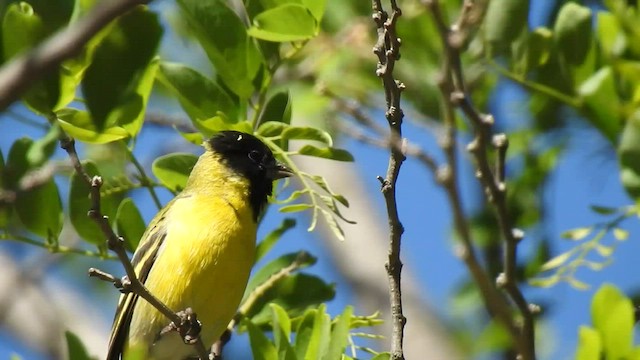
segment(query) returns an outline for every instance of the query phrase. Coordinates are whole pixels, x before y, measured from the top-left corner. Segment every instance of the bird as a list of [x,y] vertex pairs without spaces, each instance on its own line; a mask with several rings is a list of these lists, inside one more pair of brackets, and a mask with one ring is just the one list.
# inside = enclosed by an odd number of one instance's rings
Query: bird
[[[273,193],[273,181],[294,175],[289,168],[275,159],[273,153],[263,142],[253,135],[236,131],[222,131],[203,142],[205,150],[192,169],[184,189],[155,216],[144,233],[131,261],[138,277],[150,292],[175,312],[191,308],[202,325],[200,334],[205,346],[209,346],[221,336],[235,313],[243,296],[254,260],[258,221]],[[130,292],[120,296],[108,347],[107,360],[121,359],[129,348],[143,349],[150,360],[183,359],[196,356],[195,346],[184,344],[183,338],[176,331],[162,332],[171,322],[147,301]]]

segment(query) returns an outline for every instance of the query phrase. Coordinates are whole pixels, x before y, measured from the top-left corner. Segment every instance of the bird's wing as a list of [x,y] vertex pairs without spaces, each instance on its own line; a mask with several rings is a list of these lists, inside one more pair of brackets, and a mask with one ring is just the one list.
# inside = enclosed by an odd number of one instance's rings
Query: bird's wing
[[[171,204],[168,204],[154,219],[145,233],[132,259],[132,264],[140,281],[144,284],[153,265],[164,240],[166,236],[166,223],[164,218],[167,210]],[[131,293],[121,295],[117,308],[110,337],[108,353],[106,359],[109,360],[117,360],[121,358],[124,350],[134,309],[139,295]]]

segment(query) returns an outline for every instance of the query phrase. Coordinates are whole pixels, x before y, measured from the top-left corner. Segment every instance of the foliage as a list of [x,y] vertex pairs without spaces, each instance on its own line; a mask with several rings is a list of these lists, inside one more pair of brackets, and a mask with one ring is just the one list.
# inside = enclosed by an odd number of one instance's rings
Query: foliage
[[591,308],[591,316],[593,327],[581,326],[579,330],[579,341],[575,360],[618,359],[640,359],[640,346],[633,346],[634,309],[630,299],[625,296],[618,288],[610,284],[603,284],[593,297]]

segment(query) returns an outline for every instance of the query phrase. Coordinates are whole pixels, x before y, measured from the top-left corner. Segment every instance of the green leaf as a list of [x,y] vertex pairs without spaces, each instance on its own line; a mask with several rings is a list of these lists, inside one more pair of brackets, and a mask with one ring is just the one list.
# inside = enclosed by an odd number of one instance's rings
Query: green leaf
[[306,7],[316,20],[319,25],[325,12],[326,4],[326,0],[302,0],[302,4]]
[[299,212],[315,207],[313,206],[314,205],[301,203],[302,204],[295,204],[284,206],[279,208],[279,211],[283,213]]
[[[61,230],[63,222],[62,211],[62,205],[57,187],[53,179],[50,179],[43,184],[19,193],[15,206],[16,213],[23,224],[29,231],[51,241],[56,241]],[[16,189],[30,171],[35,170],[45,162],[51,155],[50,141],[56,142],[50,139],[51,134],[56,134],[54,129],[37,143],[25,137],[14,142],[9,153],[6,166],[2,174],[5,185],[8,189]]]
[[[3,53],[5,60],[20,54],[25,51],[34,47],[39,43],[47,36],[49,32],[41,17],[41,14],[37,14],[32,6],[26,2],[14,2],[8,6],[4,15],[2,23],[2,41]],[[47,114],[56,108],[60,95],[61,86],[60,77],[60,73],[58,69],[53,69],[55,70],[45,75],[42,80],[35,82],[26,92],[22,97],[28,107],[40,114]]]
[[253,94],[254,88],[253,80],[258,72],[262,61],[261,55],[253,42],[247,35],[245,26],[236,13],[231,10],[223,0],[179,0],[178,3],[183,11],[186,23],[196,36],[214,67],[217,74],[229,88],[242,99],[247,99]]
[[19,182],[29,169],[34,167],[34,164],[29,164],[27,154],[34,141],[26,137],[16,140],[11,147],[7,159],[6,165],[2,174],[4,184],[8,188],[17,188],[19,183]]
[[[313,333],[314,328],[313,328],[316,316],[317,310],[315,309],[307,309],[301,317],[296,329],[296,334],[294,347],[298,359],[306,359],[305,356],[307,353],[308,349]],[[319,357],[308,357],[313,359],[317,359]]]
[[203,144],[204,138],[203,133],[199,132],[190,133],[179,131],[175,125],[174,128],[184,139],[193,144],[199,146]]
[[299,273],[285,277],[277,282],[267,291],[260,298],[250,312],[252,321],[257,324],[263,323],[267,323],[269,319],[269,311],[266,305],[272,303],[278,304],[286,308],[291,317],[298,316],[310,307],[316,306],[321,303],[329,301],[335,297],[335,290],[334,285],[325,283],[322,279],[316,276],[303,273]]
[[20,193],[15,204],[16,211],[21,221],[29,231],[51,241],[56,241],[62,229],[63,221],[62,204],[57,186],[52,178],[45,183],[28,191]]
[[329,187],[326,181],[322,176],[316,175],[309,175],[309,178],[317,185],[332,196],[332,198],[338,201],[343,205],[347,207],[349,206],[349,202],[347,200],[344,196],[334,193]]
[[603,257],[608,257],[612,255],[614,249],[612,247],[601,244],[595,244],[595,250]]
[[578,347],[575,359],[578,360],[600,360],[601,358],[602,347],[601,338],[599,334],[595,329],[585,326],[580,326],[579,331]]
[[157,67],[157,61],[153,61],[163,31],[156,14],[143,7],[139,6],[119,18],[116,23],[95,50],[91,64],[86,70],[82,87],[88,109],[95,127],[98,131],[116,126],[122,126],[132,137],[139,131],[142,123],[146,104]]
[[2,38],[3,54],[5,59],[9,59],[28,49],[35,47],[42,39],[46,35],[43,22],[40,16],[36,13],[31,5],[26,2],[15,2],[8,5],[3,15],[2,24]]
[[494,0],[489,3],[484,22],[486,34],[486,38],[490,45],[490,54],[497,55],[503,52],[520,34],[527,24],[527,20],[529,7],[529,0]]
[[119,126],[115,126],[99,130],[97,129],[90,116],[86,111],[79,110],[71,108],[65,108],[56,112],[57,120],[59,124],[66,133],[74,138],[83,142],[94,144],[102,144],[124,139],[129,137],[129,133],[123,128]]
[[253,25],[246,31],[249,35],[259,39],[276,42],[288,42],[306,40],[314,37],[317,33],[317,21],[311,13],[309,9],[304,6],[299,4],[287,3],[267,10],[257,15],[253,20]]
[[[286,124],[290,124],[291,120],[291,98],[288,90],[282,90],[269,97],[259,118],[259,124],[263,125],[267,122],[278,122]],[[265,132],[265,136],[275,136]]]
[[296,223],[295,219],[289,218],[285,218],[278,228],[269,233],[257,246],[256,251],[255,262],[258,262],[280,239],[284,233],[291,229],[295,227]]
[[91,356],[87,352],[86,348],[79,337],[73,333],[69,331],[65,331],[65,337],[67,346],[68,356],[68,360],[92,360]]
[[[68,204],[70,220],[76,231],[83,239],[95,245],[102,246],[105,241],[105,236],[95,222],[86,215],[93,205],[90,196],[91,188],[80,175],[74,172],[71,178]],[[109,217],[110,222],[114,220],[114,216],[116,212],[118,203],[113,196],[102,196],[101,201],[102,213]],[[85,170],[91,177],[100,175],[97,167],[91,160],[83,163]]]
[[634,312],[633,306],[630,300],[614,286],[610,284],[603,284],[593,297],[591,309],[591,314],[594,326],[601,336],[606,359],[626,359],[632,353]]
[[590,207],[592,211],[602,215],[609,215],[614,214],[619,211],[618,210],[618,209],[610,207],[595,205],[591,205]]
[[506,350],[512,343],[510,335],[503,325],[503,324],[492,320],[482,331],[475,342],[475,351],[479,353],[483,351],[491,351]]
[[290,343],[291,327],[291,320],[284,309],[280,306],[276,304],[270,304],[272,319],[272,329],[277,351],[279,355],[278,358],[282,360],[297,360],[293,349]]
[[34,167],[38,167],[44,164],[53,154],[57,148],[60,132],[60,127],[55,124],[49,128],[49,130],[45,136],[37,140],[30,146],[28,151],[26,154],[26,159],[27,163]]
[[611,68],[607,66],[599,70],[583,83],[579,87],[578,92],[585,104],[589,113],[587,119],[608,139],[614,144],[621,127],[619,118],[620,102],[616,91],[616,87],[613,72]]
[[312,156],[322,158],[330,159],[338,161],[345,161],[350,162],[355,161],[353,157],[348,151],[341,149],[327,147],[325,148],[319,148],[312,145],[306,145],[298,150],[298,154],[303,155]]
[[390,360],[391,358],[390,354],[389,352],[386,352],[378,354],[371,359],[373,360]]
[[561,279],[559,275],[557,274],[552,274],[554,275],[544,278],[538,278],[530,279],[529,282],[530,285],[540,287],[547,288],[557,284]]
[[546,64],[550,57],[553,34],[548,28],[543,27],[539,27],[529,34],[527,41],[527,69],[533,69]]
[[569,277],[565,279],[570,286],[578,290],[585,290],[589,289],[590,285],[573,277]]
[[589,227],[576,228],[574,229],[568,230],[562,233],[560,237],[571,240],[575,240],[575,241],[584,239],[585,238],[590,235],[593,230],[593,227],[589,226]]
[[264,334],[261,329],[254,324],[248,319],[246,318],[242,320],[242,324],[248,329],[250,343],[254,360],[279,360],[277,351],[275,347]]
[[116,231],[118,235],[123,237],[125,241],[124,245],[127,250],[131,252],[134,252],[146,228],[145,223],[138,209],[131,198],[125,198],[120,204],[116,213]]
[[255,288],[267,281],[270,277],[278,272],[282,269],[289,266],[296,261],[305,260],[301,264],[300,269],[313,265],[318,260],[306,252],[301,258],[301,253],[297,253],[289,253],[281,256],[273,260],[258,270],[250,279],[247,285],[242,302],[244,302],[246,299]]
[[620,173],[621,181],[629,195],[637,201],[640,200],[640,111],[636,111],[627,121],[623,130],[617,150],[619,163],[621,169]]
[[625,41],[622,41],[623,37],[623,33],[617,18],[616,15],[606,11],[599,11],[596,13],[597,19],[597,24],[596,28],[598,45],[602,49],[602,53],[608,57],[618,57],[625,51]]
[[629,232],[623,229],[619,228],[614,228],[613,231],[614,238],[619,241],[623,241],[627,240],[629,236]]
[[221,117],[225,122],[234,123],[238,121],[238,109],[237,105],[222,87],[195,70],[181,64],[173,63],[163,62],[160,67],[158,78],[178,99],[182,107],[191,119],[194,125],[199,131],[208,130],[202,126],[202,121],[217,116]]
[[321,304],[317,309],[314,320],[312,332],[309,341],[304,359],[323,359],[327,353],[330,340],[330,330],[331,324],[330,317],[325,312],[326,307],[325,304]]
[[159,181],[170,190],[174,192],[178,192],[185,188],[189,176],[198,159],[195,155],[182,153],[174,153],[159,157],[152,163],[152,171]]
[[340,359],[349,341],[349,335],[351,320],[353,313],[353,306],[347,306],[339,317],[332,330],[329,347],[328,351],[324,358],[325,360]]
[[283,131],[282,136],[284,140],[313,140],[321,142],[331,147],[333,143],[331,136],[328,132],[317,128],[309,127],[302,127],[292,126],[287,128]]
[[554,38],[558,49],[568,63],[575,66],[583,63],[591,46],[592,38],[592,13],[589,8],[573,2],[568,2],[563,5],[558,14],[554,27]]

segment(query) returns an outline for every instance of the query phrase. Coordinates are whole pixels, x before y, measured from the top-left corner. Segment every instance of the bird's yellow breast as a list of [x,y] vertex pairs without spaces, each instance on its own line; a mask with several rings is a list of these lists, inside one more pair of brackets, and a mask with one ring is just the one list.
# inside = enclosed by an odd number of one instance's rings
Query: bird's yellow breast
[[[149,290],[174,311],[179,311],[191,307],[197,314],[203,325],[201,336],[207,347],[220,336],[235,313],[243,294],[254,259],[256,227],[252,211],[247,202],[248,188],[245,179],[232,177],[224,179],[225,183],[203,191],[183,193],[171,203],[165,215],[166,235],[153,266],[145,282]],[[156,358],[180,358],[192,353],[194,348],[182,344],[180,337],[175,332],[158,339],[158,334],[169,322],[165,317],[143,300],[139,299],[131,322],[129,344],[155,342],[150,353]],[[223,192],[214,189],[225,188]]]

